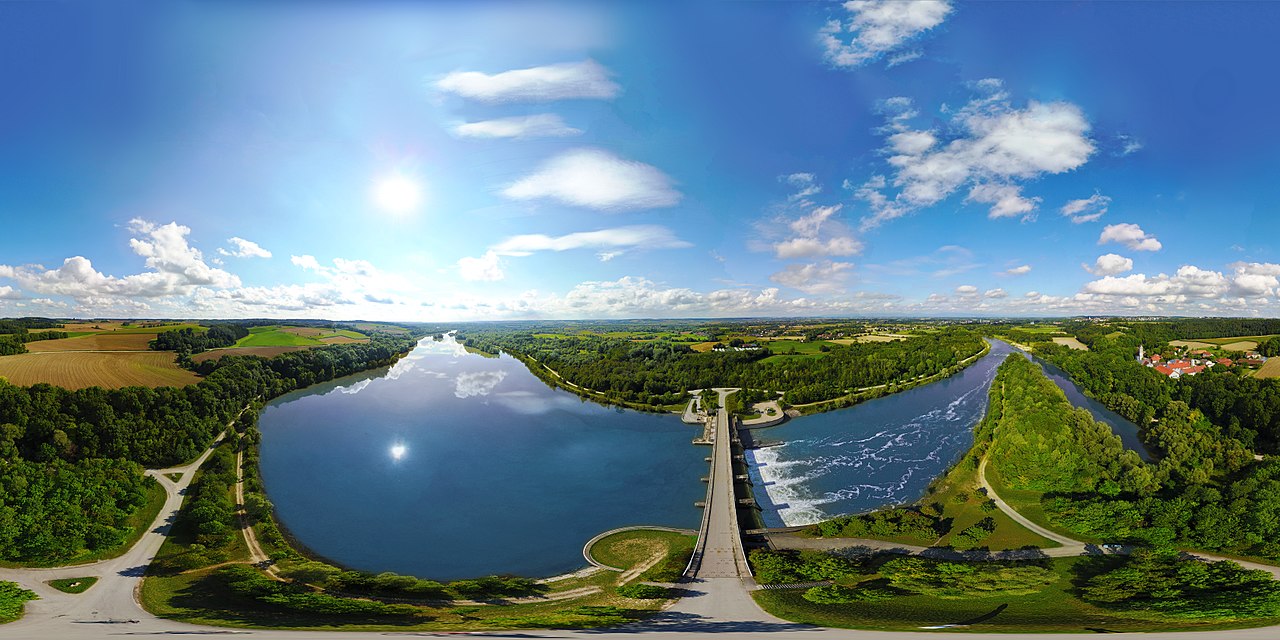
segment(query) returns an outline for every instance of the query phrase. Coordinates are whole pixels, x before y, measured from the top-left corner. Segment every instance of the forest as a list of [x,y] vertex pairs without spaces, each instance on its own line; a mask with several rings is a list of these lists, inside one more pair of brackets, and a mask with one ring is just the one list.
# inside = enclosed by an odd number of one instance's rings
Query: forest
[[79,550],[106,547],[121,539],[120,523],[142,503],[137,499],[144,486],[140,469],[167,467],[196,457],[251,402],[270,399],[292,390],[393,362],[417,343],[414,337],[377,335],[369,343],[337,345],[283,354],[270,359],[248,356],[222,357],[200,383],[182,388],[155,388],[129,387],[113,390],[94,388],[72,391],[43,384],[20,388],[0,380],[0,459],[0,561],[54,561],[74,555]]
[[766,347],[753,350],[696,352],[686,344],[665,340],[638,340],[594,334],[536,334],[530,331],[470,330],[463,338],[468,347],[491,353],[503,351],[548,367],[572,383],[618,400],[653,405],[672,405],[683,401],[687,389],[727,386],[785,392],[783,399],[791,405],[833,399],[860,388],[904,382],[913,378],[948,372],[985,347],[979,334],[963,328],[950,328],[897,341],[832,345],[818,357],[792,357],[779,361],[768,361],[775,353]]
[[21,354],[28,352],[24,345],[29,342],[41,340],[63,339],[69,337],[69,333],[62,331],[42,331],[38,333],[29,333],[30,329],[52,329],[59,328],[63,325],[49,319],[28,317],[13,319],[0,319],[0,356]]
[[1280,560],[1280,460],[1255,461],[1249,449],[1180,400],[1171,401],[1158,415],[1158,421],[1142,432],[1145,439],[1163,454],[1158,463],[1145,463],[1124,447],[1105,424],[1096,422],[1083,410],[1073,409],[1063,393],[1032,362],[1020,357],[1009,357],[1001,367],[991,391],[991,407],[1001,409],[990,463],[1009,488],[1043,492],[1042,505],[1048,519],[1081,535],[1110,542],[1125,542],[1159,548],[1179,546]]
[[203,332],[190,327],[160,332],[155,339],[148,343],[151,350],[172,351],[194,354],[210,349],[232,346],[239,340],[249,335],[248,326],[239,324],[216,324],[208,326]]

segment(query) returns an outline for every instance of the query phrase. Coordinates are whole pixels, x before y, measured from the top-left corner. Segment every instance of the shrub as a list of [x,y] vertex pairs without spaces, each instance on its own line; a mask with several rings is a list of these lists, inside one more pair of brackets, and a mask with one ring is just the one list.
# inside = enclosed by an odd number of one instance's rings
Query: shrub
[[627,598],[638,599],[664,599],[669,597],[669,590],[663,587],[639,583],[630,584],[618,586],[615,590],[617,594]]
[[873,602],[892,598],[895,594],[890,590],[872,587],[856,587],[837,585],[827,585],[810,588],[801,596],[811,602],[819,604],[840,604],[856,602]]

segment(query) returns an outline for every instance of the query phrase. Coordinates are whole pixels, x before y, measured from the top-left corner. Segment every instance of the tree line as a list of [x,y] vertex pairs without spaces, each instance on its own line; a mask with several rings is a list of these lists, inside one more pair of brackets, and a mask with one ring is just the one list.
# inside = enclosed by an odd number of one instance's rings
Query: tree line
[[210,349],[234,346],[240,339],[248,336],[250,332],[247,326],[238,324],[215,324],[201,330],[189,327],[161,332],[148,345],[151,350],[180,352],[190,354],[199,353]]
[[36,333],[30,333],[29,329],[47,329],[60,328],[62,324],[43,318],[30,318],[0,319],[0,356],[21,354],[27,352],[25,343],[43,340],[62,339],[70,336],[66,331],[43,331]]
[[687,389],[727,386],[787,392],[783,400],[795,404],[826,400],[842,396],[857,388],[885,385],[945,372],[985,348],[979,335],[966,329],[952,328],[898,341],[834,345],[821,357],[792,357],[769,361],[774,352],[767,348],[745,351],[695,352],[686,344],[664,340],[641,341],[590,334],[582,335],[536,334],[530,331],[472,330],[462,338],[468,347],[495,354],[502,350],[547,366],[569,382],[604,394],[608,398],[650,405],[669,405],[683,402]]
[[1157,463],[1143,463],[1134,452],[1125,450],[1106,424],[1094,421],[1084,410],[1073,409],[1063,393],[1032,362],[1020,357],[1009,357],[1001,367],[991,390],[990,406],[999,416],[990,453],[991,466],[1010,488],[1040,491],[1046,517],[1067,529],[1091,538],[1163,548],[1179,545],[1232,554],[1280,559],[1280,460],[1253,461],[1252,453],[1241,443],[1209,421],[1202,413],[1179,400],[1170,401],[1141,435],[1162,456]]

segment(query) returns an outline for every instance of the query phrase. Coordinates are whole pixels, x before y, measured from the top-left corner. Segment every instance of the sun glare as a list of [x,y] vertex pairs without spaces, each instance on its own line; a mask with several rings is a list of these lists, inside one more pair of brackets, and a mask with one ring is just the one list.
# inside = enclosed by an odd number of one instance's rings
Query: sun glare
[[420,205],[422,201],[422,186],[414,180],[403,175],[396,174],[382,179],[377,182],[373,191],[373,198],[377,206],[386,211],[397,214],[406,214],[415,211]]
[[390,449],[390,454],[393,460],[399,461],[404,457],[407,451],[407,447],[403,444],[395,444]]

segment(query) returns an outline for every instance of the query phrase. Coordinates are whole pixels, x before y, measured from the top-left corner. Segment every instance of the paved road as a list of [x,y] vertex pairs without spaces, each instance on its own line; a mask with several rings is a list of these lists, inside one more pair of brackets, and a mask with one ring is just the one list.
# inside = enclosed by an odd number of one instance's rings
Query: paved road
[[[738,521],[733,478],[730,415],[722,409],[716,414],[710,483],[699,547],[702,551],[700,560],[696,559],[692,568],[693,582],[685,585],[686,595],[667,612],[663,624],[674,620],[695,621],[715,621],[719,624],[790,624],[771,616],[759,608],[749,594],[749,589],[755,585],[746,562]],[[724,406],[726,396],[734,389],[714,389],[719,395],[720,407]]]
[[[41,599],[27,603],[25,616],[18,621],[0,626],[0,638],[28,638],[101,637],[107,635],[107,629],[121,630],[121,625],[110,624],[111,620],[149,619],[135,599],[135,591],[139,588],[144,570],[156,555],[176,516],[195,473],[225,436],[225,431],[200,457],[185,466],[145,471],[165,488],[167,497],[164,505],[151,527],[132,548],[119,557],[90,564],[46,569],[0,569],[0,580],[16,582],[38,594]],[[98,582],[83,594],[75,595],[62,593],[45,583],[50,580],[91,576],[99,578]],[[182,474],[177,482],[170,480],[165,474]]]

